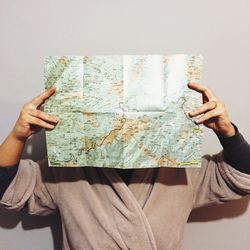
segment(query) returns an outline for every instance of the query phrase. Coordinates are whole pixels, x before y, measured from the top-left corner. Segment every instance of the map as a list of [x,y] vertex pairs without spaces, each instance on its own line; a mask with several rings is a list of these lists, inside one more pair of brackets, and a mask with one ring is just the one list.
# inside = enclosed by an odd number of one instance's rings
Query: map
[[45,89],[55,85],[57,89],[56,93],[45,102],[44,111],[49,114],[59,117],[59,122],[54,130],[46,130],[46,140],[49,166],[60,167],[82,167],[86,166],[130,169],[135,168],[170,167],[201,167],[201,149],[202,127],[195,124],[193,119],[189,118],[188,113],[203,104],[201,94],[189,89],[187,82],[201,82],[201,71],[202,57],[198,55],[190,55],[178,54],[176,55],[108,55],[86,56],[46,56],[44,64]]

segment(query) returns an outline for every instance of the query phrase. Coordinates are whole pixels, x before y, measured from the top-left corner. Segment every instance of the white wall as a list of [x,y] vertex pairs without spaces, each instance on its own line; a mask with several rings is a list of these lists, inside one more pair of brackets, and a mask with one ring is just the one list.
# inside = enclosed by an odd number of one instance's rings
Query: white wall
[[[211,0],[207,1],[197,0],[182,1],[158,0],[105,0],[70,0],[39,1],[25,0],[19,1],[0,0],[0,137],[1,142],[7,134],[17,117],[21,105],[43,91],[43,56],[48,55],[124,54],[153,54],[196,53],[203,54],[205,61],[204,65],[203,82],[211,87],[217,95],[226,103],[231,118],[237,125],[248,141],[250,141],[250,133],[249,129],[250,119],[249,111],[250,101],[249,95],[250,91],[250,1],[246,0]],[[222,206],[204,209],[194,212],[191,217],[191,222],[187,224],[183,248],[185,250],[219,250],[223,249],[232,250],[238,249],[243,250],[250,248],[250,210],[247,197],[243,200]],[[60,249],[60,224],[57,218],[36,218],[28,216],[25,212],[14,214],[0,210],[0,249],[11,250],[17,249],[21,250]],[[33,148],[27,148],[26,155],[34,159],[42,158],[45,153],[43,134],[41,134],[32,139]],[[217,139],[211,131],[206,131],[204,138],[204,153],[215,153],[222,148]]]

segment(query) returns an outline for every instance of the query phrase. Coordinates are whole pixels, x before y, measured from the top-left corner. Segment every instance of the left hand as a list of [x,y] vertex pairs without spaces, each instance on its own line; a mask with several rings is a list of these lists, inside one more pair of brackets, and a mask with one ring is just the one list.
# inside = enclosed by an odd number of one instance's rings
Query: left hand
[[195,83],[188,83],[188,87],[202,94],[203,100],[203,105],[195,110],[189,113],[189,116],[192,117],[201,116],[194,122],[197,124],[203,124],[207,127],[211,129],[216,133],[221,135],[225,137],[229,137],[234,135],[235,131],[234,127],[231,122],[229,117],[224,103],[214,95],[214,93],[207,87],[201,84]]
[[15,139],[24,142],[26,141],[28,137],[35,133],[39,132],[42,128],[51,129],[53,129],[58,122],[59,120],[58,118],[47,114],[39,109],[40,106],[49,98],[54,94],[56,90],[55,86],[52,86],[52,87],[48,89],[38,96],[36,97],[31,101],[25,104],[22,108],[20,114],[14,127],[11,133]]

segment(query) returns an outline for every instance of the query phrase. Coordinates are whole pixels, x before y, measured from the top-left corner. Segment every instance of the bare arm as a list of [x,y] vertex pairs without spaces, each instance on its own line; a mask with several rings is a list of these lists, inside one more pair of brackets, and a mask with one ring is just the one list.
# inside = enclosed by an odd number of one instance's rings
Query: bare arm
[[44,128],[49,129],[53,129],[58,121],[58,118],[49,115],[43,112],[38,109],[40,105],[44,103],[44,101],[54,94],[56,90],[54,86],[53,86],[35,98],[31,101],[25,104],[22,109],[14,127],[10,133],[4,141],[0,146],[0,166],[5,167],[16,165],[20,160],[25,143],[28,137]]

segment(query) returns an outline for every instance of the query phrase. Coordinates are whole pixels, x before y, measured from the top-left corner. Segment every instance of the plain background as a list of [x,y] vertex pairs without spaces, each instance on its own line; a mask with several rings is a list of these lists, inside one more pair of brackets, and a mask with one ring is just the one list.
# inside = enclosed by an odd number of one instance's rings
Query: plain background
[[[206,1],[198,0],[180,1],[114,0],[70,0],[39,1],[31,0],[0,0],[0,140],[2,141],[13,126],[22,105],[43,91],[43,56],[48,55],[79,55],[112,54],[157,54],[196,53],[204,55],[203,83],[207,85],[225,102],[232,121],[236,124],[246,139],[250,142],[250,133],[249,129],[250,119],[249,113],[250,103],[249,95],[250,91],[250,0],[244,0],[212,0]],[[241,200],[225,205],[202,209],[193,213],[187,226],[182,250],[219,250],[223,249],[232,250],[243,250],[250,249],[250,211],[248,197]],[[9,250],[20,249],[18,250],[60,249],[61,234],[59,216],[51,217],[32,217],[27,215],[26,211],[14,214],[0,209],[0,249]],[[24,157],[39,159],[45,154],[45,148],[43,132],[31,139],[27,146]],[[213,154],[222,149],[214,133],[205,129],[203,152]]]

